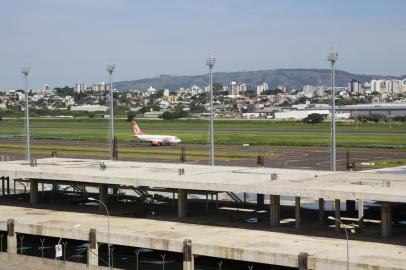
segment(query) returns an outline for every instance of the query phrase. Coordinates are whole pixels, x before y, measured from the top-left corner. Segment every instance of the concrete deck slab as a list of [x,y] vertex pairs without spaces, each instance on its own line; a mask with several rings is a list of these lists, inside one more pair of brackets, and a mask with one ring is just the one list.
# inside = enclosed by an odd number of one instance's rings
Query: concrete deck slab
[[[198,255],[211,256],[215,257],[297,267],[298,255],[301,251],[309,253],[309,269],[344,269],[346,262],[346,241],[342,239],[335,239],[320,237],[297,235],[265,231],[259,231],[182,223],[118,217],[111,217],[111,242],[114,244],[164,250],[182,252],[183,239],[191,239],[193,244],[193,254]],[[82,240],[88,240],[90,228],[96,228],[98,241],[107,242],[107,218],[102,215],[43,210],[19,207],[0,206],[0,230],[6,230],[6,220],[12,217],[15,221],[15,232],[22,233],[59,237],[63,231],[69,228],[74,224],[80,222],[82,227],[66,233],[67,238]],[[350,241],[350,269],[406,269],[406,246],[358,241]]]
[[[333,174],[328,171],[302,170],[263,168],[194,165],[186,164],[151,163],[100,160],[78,159],[49,158],[37,160],[38,166],[32,167],[25,161],[18,161],[0,162],[0,175],[16,178],[31,178],[44,180],[81,182],[91,184],[103,184],[168,188],[196,190],[241,192],[283,195],[330,199],[354,200],[359,199],[371,201],[401,202],[406,203],[406,178],[404,174],[396,174],[373,172],[366,173],[348,172]],[[107,165],[105,170],[100,170],[100,161]],[[184,168],[184,175],[177,174],[180,168]],[[277,174],[277,180],[271,180],[271,174]]]

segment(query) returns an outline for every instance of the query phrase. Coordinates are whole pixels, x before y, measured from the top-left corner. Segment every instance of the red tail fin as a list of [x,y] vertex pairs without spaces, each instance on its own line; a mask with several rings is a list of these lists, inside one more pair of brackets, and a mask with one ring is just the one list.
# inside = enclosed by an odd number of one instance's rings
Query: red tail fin
[[140,129],[138,125],[135,121],[134,119],[132,122],[132,128],[135,136],[140,135],[144,135],[144,134],[141,129]]

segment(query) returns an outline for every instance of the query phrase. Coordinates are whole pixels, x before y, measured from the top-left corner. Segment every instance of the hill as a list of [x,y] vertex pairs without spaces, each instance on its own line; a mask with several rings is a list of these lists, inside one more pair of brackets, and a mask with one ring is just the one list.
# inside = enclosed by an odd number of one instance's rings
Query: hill
[[[230,72],[220,72],[214,73],[213,77],[214,83],[226,84],[231,81],[235,81],[239,83],[246,83],[252,86],[267,82],[272,90],[279,85],[283,85],[289,88],[301,88],[305,85],[330,85],[330,69],[276,69],[274,70],[248,71]],[[114,87],[120,90],[127,90],[131,89],[144,90],[151,86],[157,89],[162,89],[167,88],[171,90],[175,90],[181,87],[189,87],[195,84],[201,87],[208,85],[208,74],[203,75],[187,76],[178,76],[164,75],[154,78],[148,78],[130,81],[123,81],[114,83]],[[337,86],[347,86],[348,82],[353,79],[357,80],[363,83],[375,79],[385,78],[388,79],[397,78],[397,77],[377,75],[373,75],[355,74],[339,70],[336,70],[336,82]]]

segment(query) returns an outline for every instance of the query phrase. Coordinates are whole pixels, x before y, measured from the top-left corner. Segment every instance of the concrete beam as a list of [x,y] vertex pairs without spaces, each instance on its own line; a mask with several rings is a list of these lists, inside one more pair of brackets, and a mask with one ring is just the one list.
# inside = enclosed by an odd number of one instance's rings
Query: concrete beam
[[181,189],[179,189],[178,192],[178,217],[181,218],[187,217],[187,194],[188,196],[187,190]]
[[273,227],[278,226],[280,223],[280,196],[278,195],[271,195],[270,198],[270,226]]
[[334,203],[335,217],[336,221],[335,222],[335,230],[336,232],[340,232],[340,222],[337,220],[341,218],[341,204],[340,199],[335,199]]
[[300,197],[295,197],[295,225],[296,229],[300,229],[301,218],[300,215]]
[[323,198],[319,198],[319,214],[318,216],[319,220],[319,224],[321,224],[321,226],[324,222],[324,200]]
[[194,259],[192,251],[192,241],[189,239],[185,239],[183,243],[183,252],[184,256],[183,263],[183,270],[194,270]]
[[265,196],[264,194],[257,194],[257,206],[259,207],[264,206],[264,202]]
[[388,238],[392,236],[392,206],[390,202],[381,202],[381,234],[383,238]]
[[30,202],[31,204],[35,204],[38,203],[38,180],[34,179],[30,179]]

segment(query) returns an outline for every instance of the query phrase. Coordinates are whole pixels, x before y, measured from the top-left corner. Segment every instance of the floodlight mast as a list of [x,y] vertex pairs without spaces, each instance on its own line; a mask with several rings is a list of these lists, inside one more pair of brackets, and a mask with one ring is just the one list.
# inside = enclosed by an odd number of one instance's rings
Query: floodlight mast
[[336,94],[335,89],[335,63],[337,62],[338,58],[338,52],[331,51],[328,55],[328,61],[331,62],[331,99],[332,104],[331,117],[331,171],[336,172],[336,133],[335,104],[335,98]]
[[215,58],[211,56],[209,56],[206,63],[209,68],[209,89],[210,109],[210,166],[214,166],[214,138],[214,120],[213,99],[213,76],[212,72],[215,62]]
[[113,90],[113,86],[112,79],[113,73],[116,67],[116,65],[111,63],[107,66],[106,70],[109,74],[109,78],[110,98],[110,109],[110,122],[109,143],[110,153],[109,151],[110,157],[109,155],[110,160],[114,160],[114,109]]
[[30,132],[29,113],[29,104],[28,85],[28,75],[30,71],[30,67],[28,66],[23,66],[22,69],[22,74],[24,75],[25,99],[25,132],[26,140],[25,155],[25,159],[26,161],[30,161],[31,159],[30,146]]

